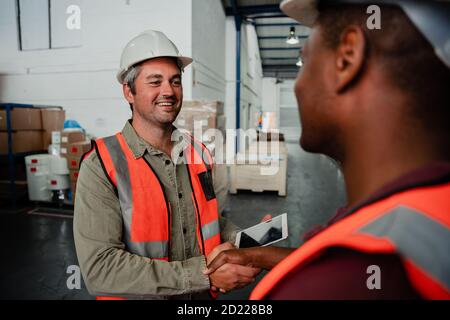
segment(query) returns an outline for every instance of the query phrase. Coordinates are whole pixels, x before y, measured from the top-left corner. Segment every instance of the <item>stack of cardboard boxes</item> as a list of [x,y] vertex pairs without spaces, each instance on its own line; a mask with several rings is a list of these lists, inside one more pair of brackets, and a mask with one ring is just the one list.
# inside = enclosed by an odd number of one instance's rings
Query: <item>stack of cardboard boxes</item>
[[42,135],[43,145],[43,150],[47,150],[49,145],[52,143],[52,132],[59,132],[63,130],[65,118],[65,111],[58,108],[41,108],[42,124],[43,131]]
[[[51,141],[51,137],[52,131],[62,131],[65,118],[65,111],[58,108],[51,108],[37,107],[35,108],[15,108],[11,110],[10,117],[12,133],[12,153],[19,153],[37,151],[46,151]],[[7,127],[6,110],[0,110],[0,154],[6,154],[8,151],[8,138]]]
[[224,114],[224,106],[221,101],[201,100],[193,100],[191,101],[184,101],[180,112],[174,124],[178,128],[188,130],[191,134],[195,134],[196,138],[204,142],[208,142],[212,140],[211,134],[208,134],[207,129],[216,129],[220,131],[225,140],[226,118]]
[[76,187],[79,172],[80,162],[83,155],[91,149],[91,145],[90,141],[87,141],[84,132],[77,130],[69,130],[61,132],[61,138],[60,153],[62,157],[66,158],[68,167],[70,172],[70,177],[72,196],[73,201],[75,201]]
[[[19,153],[43,150],[42,137],[42,125],[41,110],[36,108],[15,108],[11,110],[10,117],[12,133],[12,151],[15,153]],[[8,153],[8,136],[7,127],[6,110],[0,110],[0,154],[4,154]]]

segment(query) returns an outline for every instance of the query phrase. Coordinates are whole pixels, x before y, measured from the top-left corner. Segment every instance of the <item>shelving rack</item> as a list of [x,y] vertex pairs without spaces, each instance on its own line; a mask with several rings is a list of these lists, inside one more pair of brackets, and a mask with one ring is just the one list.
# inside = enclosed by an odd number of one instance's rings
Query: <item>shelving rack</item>
[[18,153],[13,153],[12,137],[13,129],[12,131],[11,116],[11,111],[15,108],[35,108],[35,106],[28,104],[6,103],[0,103],[0,109],[6,110],[6,122],[8,138],[7,139],[8,149],[7,147],[8,152],[5,154],[0,154],[1,159],[7,158],[8,166],[8,174],[10,189],[9,187],[10,201],[13,210],[17,208],[17,197],[16,182],[15,169],[16,161],[20,159],[24,159],[25,156],[35,154],[42,153],[42,151],[37,151]]

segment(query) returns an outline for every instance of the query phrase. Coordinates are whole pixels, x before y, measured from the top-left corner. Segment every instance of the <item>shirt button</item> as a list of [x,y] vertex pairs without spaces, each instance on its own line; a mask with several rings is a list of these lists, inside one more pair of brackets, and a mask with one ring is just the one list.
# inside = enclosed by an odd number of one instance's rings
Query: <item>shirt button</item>
[[182,150],[179,154],[180,157],[183,157],[183,152]]
[[183,234],[186,234],[187,232],[186,228],[183,228]]
[[179,193],[178,196],[181,200],[182,197],[182,193]]
[[165,164],[168,165],[172,164],[171,163],[171,161],[169,160],[165,160]]

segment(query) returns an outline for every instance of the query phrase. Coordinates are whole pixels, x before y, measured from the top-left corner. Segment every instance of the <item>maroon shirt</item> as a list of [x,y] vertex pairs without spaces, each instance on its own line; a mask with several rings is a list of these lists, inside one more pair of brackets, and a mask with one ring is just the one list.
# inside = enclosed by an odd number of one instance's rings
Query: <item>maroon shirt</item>
[[[399,256],[395,254],[370,254],[359,252],[349,249],[336,247],[328,249],[323,255],[305,266],[296,268],[277,284],[266,298],[271,299],[398,299],[421,299],[420,295],[411,285],[407,277],[406,272]],[[450,163],[436,163],[416,170],[386,185],[366,200],[350,208],[342,208],[337,210],[336,216],[329,221],[326,226],[321,226],[306,234],[305,238],[310,239],[331,225],[355,212],[363,207],[381,200],[396,193],[416,187],[441,184],[450,181]],[[371,265],[376,265],[380,267],[381,273],[381,289],[368,290],[366,283],[367,279],[371,275],[366,273],[367,267]]]

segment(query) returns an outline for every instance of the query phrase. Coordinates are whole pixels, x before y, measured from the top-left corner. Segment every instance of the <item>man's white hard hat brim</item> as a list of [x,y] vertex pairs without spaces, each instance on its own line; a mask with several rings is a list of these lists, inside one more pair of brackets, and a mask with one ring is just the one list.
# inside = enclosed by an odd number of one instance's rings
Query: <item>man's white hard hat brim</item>
[[156,58],[165,57],[173,58],[177,59],[179,63],[178,64],[181,70],[182,70],[187,66],[193,62],[193,59],[189,57],[184,56],[179,56],[169,55],[165,56],[161,56],[149,58],[145,58],[141,60],[137,61],[131,65],[130,65],[126,68],[120,69],[117,73],[116,79],[122,84],[123,82],[123,76],[128,70],[130,68],[135,65],[145,61],[148,60]]

